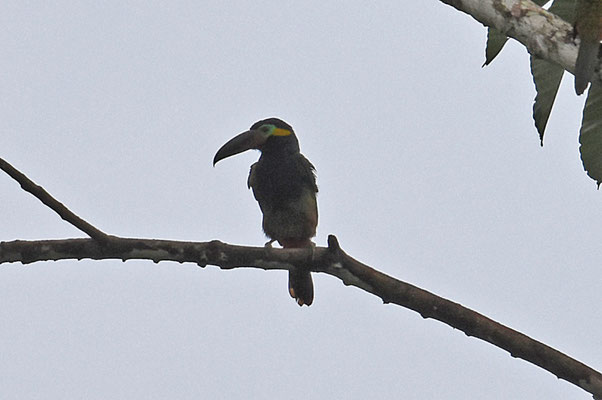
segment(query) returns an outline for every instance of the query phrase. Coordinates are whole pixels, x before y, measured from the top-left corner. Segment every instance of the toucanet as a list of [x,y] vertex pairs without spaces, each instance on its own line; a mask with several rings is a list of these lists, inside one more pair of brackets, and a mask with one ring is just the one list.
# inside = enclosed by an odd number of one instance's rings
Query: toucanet
[[[255,122],[249,130],[238,135],[230,140],[219,149],[213,160],[214,165],[220,160],[251,149],[257,149],[261,151],[260,159],[251,166],[247,187],[251,188],[263,215],[262,229],[271,241],[278,241],[283,248],[295,248],[314,247],[311,238],[315,236],[318,219],[316,195],[318,191],[314,166],[300,153],[299,142],[291,126],[278,118],[271,118]],[[310,271],[299,268],[289,270],[289,292],[299,305],[311,305],[313,301],[313,285]]]

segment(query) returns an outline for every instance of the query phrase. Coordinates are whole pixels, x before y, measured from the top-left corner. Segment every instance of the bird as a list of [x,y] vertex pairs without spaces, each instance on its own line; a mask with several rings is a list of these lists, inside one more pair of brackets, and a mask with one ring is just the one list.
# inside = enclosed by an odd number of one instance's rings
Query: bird
[[599,52],[600,42],[602,38],[602,0],[577,0],[575,4],[575,12],[574,35],[580,36],[580,41],[577,58],[575,66],[575,90],[578,95],[582,94],[586,89],[599,62],[598,56]]
[[[213,165],[226,158],[253,149],[261,150],[260,159],[251,166],[247,184],[252,191],[263,215],[262,226],[264,233],[270,240],[265,246],[270,246],[273,241],[277,241],[284,248],[310,248],[313,252],[314,244],[311,240],[315,235],[318,221],[318,212],[316,195],[318,191],[314,166],[300,151],[299,142],[291,125],[278,118],[267,118],[254,123],[248,130],[232,138],[219,149],[213,158]],[[299,306],[312,305],[314,294],[311,273],[305,269],[294,267],[289,270],[288,290]]]

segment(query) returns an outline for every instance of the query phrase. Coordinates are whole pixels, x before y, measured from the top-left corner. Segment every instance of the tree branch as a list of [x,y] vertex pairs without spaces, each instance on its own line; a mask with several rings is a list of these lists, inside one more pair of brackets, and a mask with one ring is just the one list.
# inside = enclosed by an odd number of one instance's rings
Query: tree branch
[[[531,1],[527,0],[439,0],[469,15],[484,25],[495,28],[524,45],[531,54],[559,65],[573,74],[578,50],[573,34],[573,29],[571,25],[557,16],[547,11]],[[593,78],[602,83],[599,70]]]
[[108,242],[112,237],[106,234],[79,217],[52,196],[40,186],[37,185],[26,176],[0,157],[0,169],[4,171],[21,185],[22,189],[30,193],[37,198],[44,204],[54,211],[64,220],[68,222],[94,239],[102,243]]
[[597,398],[602,398],[602,374],[582,363],[546,345],[459,304],[387,275],[359,262],[342,251],[335,236],[331,235],[328,240],[330,247],[316,247],[313,252],[303,249],[278,249],[230,245],[219,241],[203,242],[190,242],[112,237],[111,241],[103,245],[91,239],[78,239],[0,242],[0,264],[10,262],[21,262],[25,264],[39,261],[77,259],[118,259],[122,260],[141,259],[151,260],[156,263],[160,261],[191,262],[203,267],[208,264],[215,265],[223,269],[246,268],[258,268],[266,270],[287,270],[293,267],[304,268],[334,276],[342,280],[345,285],[355,286],[379,297],[386,303],[393,303],[416,311],[424,318],[432,318],[462,331],[468,336],[473,336],[508,351],[512,356],[528,361],[550,372],[560,378],[570,382],[593,394]]
[[119,259],[123,261],[134,259],[147,259],[156,263],[160,261],[191,262],[203,267],[209,264],[225,269],[249,267],[267,270],[289,270],[293,268],[302,268],[331,275],[341,279],[345,285],[355,286],[379,297],[386,303],[393,303],[416,311],[424,318],[432,318],[462,331],[468,336],[473,336],[506,350],[514,357],[521,358],[545,369],[558,377],[568,381],[593,394],[595,398],[602,399],[602,374],[582,363],[546,345],[463,306],[380,272],[348,256],[340,247],[335,235],[328,236],[328,248],[302,249],[276,249],[265,247],[234,246],[217,241],[205,242],[188,242],[115,237],[107,235],[77,216],[40,187],[5,161],[0,158],[0,168],[20,183],[22,188],[31,193],[63,218],[89,235],[93,239],[77,239],[0,242],[0,263],[19,262],[26,264],[40,261],[76,259]]

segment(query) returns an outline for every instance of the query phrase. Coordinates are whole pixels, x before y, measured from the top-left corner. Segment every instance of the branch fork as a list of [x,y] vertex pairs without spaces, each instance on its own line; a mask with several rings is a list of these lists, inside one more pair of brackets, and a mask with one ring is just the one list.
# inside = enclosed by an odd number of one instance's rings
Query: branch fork
[[0,242],[0,263],[17,262],[24,264],[47,260],[118,259],[124,261],[132,259],[146,259],[157,263],[161,261],[188,262],[204,267],[209,263],[223,269],[246,268],[257,268],[267,270],[287,270],[291,268],[308,268],[312,271],[338,277],[346,286],[354,286],[381,298],[383,302],[399,305],[417,312],[424,318],[432,318],[462,331],[468,336],[479,338],[507,351],[514,357],[521,358],[546,370],[558,377],[574,384],[594,395],[595,399],[602,399],[602,373],[546,345],[463,306],[405,282],[398,280],[356,260],[343,251],[336,236],[328,235],[328,247],[316,247],[311,251],[304,249],[278,249],[232,245],[215,240],[207,242],[190,242],[119,237],[106,234],[79,217],[7,162],[0,158],[0,168],[19,183],[23,189],[32,194],[68,222],[88,235],[90,239],[74,239]]

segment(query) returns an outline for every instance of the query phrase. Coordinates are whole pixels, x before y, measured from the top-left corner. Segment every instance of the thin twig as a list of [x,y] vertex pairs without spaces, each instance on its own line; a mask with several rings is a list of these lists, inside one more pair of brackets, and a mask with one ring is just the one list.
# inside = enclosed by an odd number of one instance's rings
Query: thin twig
[[21,185],[22,189],[30,193],[58,214],[63,219],[85,233],[93,239],[103,243],[109,242],[111,237],[90,224],[72,212],[65,206],[53,197],[40,186],[36,184],[6,161],[0,158],[0,169],[4,171]]

